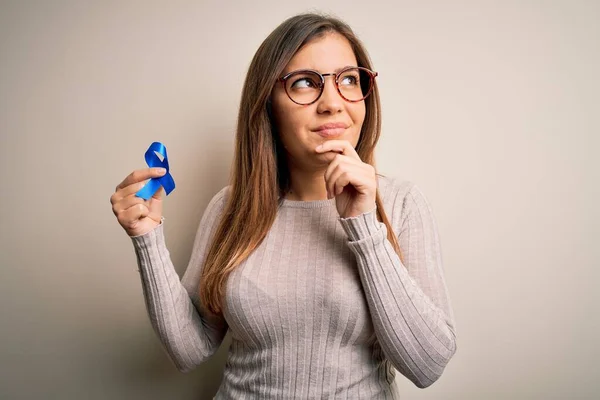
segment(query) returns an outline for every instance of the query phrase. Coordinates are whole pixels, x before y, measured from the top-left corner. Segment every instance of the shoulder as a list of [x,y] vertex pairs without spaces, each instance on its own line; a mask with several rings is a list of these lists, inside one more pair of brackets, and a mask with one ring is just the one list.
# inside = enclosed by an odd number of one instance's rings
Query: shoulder
[[415,182],[405,179],[387,175],[379,174],[377,175],[378,181],[378,189],[382,200],[387,211],[397,211],[399,206],[401,205],[406,197],[411,191],[415,185]]
[[203,237],[203,232],[213,232],[216,228],[223,214],[228,196],[230,187],[226,186],[214,194],[206,206],[202,215],[198,228],[197,237]]
[[428,208],[429,206],[425,196],[418,185],[414,181],[392,176],[378,174],[378,189],[386,212],[392,224],[395,228],[399,228],[404,220],[411,214],[415,207],[424,206]]
[[224,209],[229,196],[231,190],[231,186],[229,185],[224,187],[217,192],[213,196],[206,207],[204,214],[208,216],[209,215],[217,215],[221,214]]
[[225,203],[227,200],[231,191],[231,185],[227,185],[221,189],[215,194],[211,200],[211,203]]
[[384,201],[392,200],[399,196],[401,197],[405,195],[410,191],[411,187],[415,185],[413,181],[393,176],[385,175],[377,173],[378,183],[378,187],[381,196]]

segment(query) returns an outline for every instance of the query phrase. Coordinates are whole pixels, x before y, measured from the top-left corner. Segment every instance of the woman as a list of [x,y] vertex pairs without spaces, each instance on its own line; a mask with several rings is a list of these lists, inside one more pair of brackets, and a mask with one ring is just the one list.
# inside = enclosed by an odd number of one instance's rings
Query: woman
[[373,153],[380,134],[380,107],[375,75],[365,49],[347,25],[337,19],[306,13],[284,21],[262,44],[251,62],[242,94],[231,183],[212,198],[200,222],[189,265],[180,283],[165,246],[162,212],[162,188],[149,202],[135,196],[146,180],[162,174],[150,168],[132,172],[117,188],[111,199],[115,215],[134,243],[151,323],[179,371],[188,372],[209,358],[218,348],[229,328],[232,342],[217,399],[267,398],[398,398],[394,367],[421,389],[436,381],[457,349],[455,322],[445,283],[436,223],[426,198],[413,183],[375,174]]

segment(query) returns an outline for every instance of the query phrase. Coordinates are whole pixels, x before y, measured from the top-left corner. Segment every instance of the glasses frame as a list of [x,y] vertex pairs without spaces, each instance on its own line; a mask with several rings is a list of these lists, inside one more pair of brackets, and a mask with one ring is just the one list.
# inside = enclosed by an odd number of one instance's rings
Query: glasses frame
[[[313,104],[319,100],[323,93],[325,82],[325,76],[335,76],[335,86],[337,91],[344,100],[353,103],[365,100],[371,93],[375,84],[375,79],[378,75],[378,73],[363,67],[347,67],[336,73],[328,73],[322,74],[316,70],[308,69],[303,69],[292,71],[277,80],[277,82],[281,82],[288,97],[293,102],[299,105],[309,105]],[[319,94],[315,100],[309,103],[300,103],[292,99],[292,98],[287,89],[286,81],[293,75],[302,72],[308,72],[316,74],[320,77],[320,82],[319,87],[320,91]],[[342,93],[339,87],[339,79],[340,75],[349,70],[353,70],[358,69],[367,73],[370,77],[370,85],[365,95],[360,100],[351,100],[346,98]]]

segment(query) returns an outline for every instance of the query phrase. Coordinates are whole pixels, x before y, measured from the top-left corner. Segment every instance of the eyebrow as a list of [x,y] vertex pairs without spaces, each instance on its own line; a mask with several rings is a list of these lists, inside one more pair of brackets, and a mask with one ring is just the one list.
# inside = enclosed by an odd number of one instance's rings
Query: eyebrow
[[[282,77],[292,72],[304,70],[313,70],[322,73],[320,70],[311,68],[300,68],[289,71],[285,70],[284,70],[281,75]],[[347,65],[342,67],[341,67],[334,70],[334,73],[338,74],[337,73],[346,68],[353,67],[359,67],[356,65]]]

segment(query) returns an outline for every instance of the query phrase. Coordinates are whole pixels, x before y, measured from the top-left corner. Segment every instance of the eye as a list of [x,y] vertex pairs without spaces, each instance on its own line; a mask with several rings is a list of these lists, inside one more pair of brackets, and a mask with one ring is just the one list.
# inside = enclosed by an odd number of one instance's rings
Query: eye
[[312,77],[300,77],[298,78],[293,78],[293,81],[291,85],[291,88],[301,89],[302,88],[316,88],[319,86]]
[[358,74],[354,73],[348,73],[346,74],[345,74],[341,77],[340,84],[347,86],[354,86],[358,84],[359,82],[359,78]]

